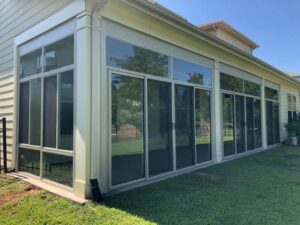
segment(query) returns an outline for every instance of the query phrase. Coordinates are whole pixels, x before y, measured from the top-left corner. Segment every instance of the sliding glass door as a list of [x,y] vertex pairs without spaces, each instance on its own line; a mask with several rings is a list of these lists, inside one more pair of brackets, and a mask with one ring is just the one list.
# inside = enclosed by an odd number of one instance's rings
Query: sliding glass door
[[222,93],[223,113],[223,140],[224,156],[228,156],[245,152],[253,150],[257,148],[261,147],[261,129],[260,100],[252,97],[248,97],[241,95]]
[[194,143],[194,116],[193,111],[194,107],[193,102],[193,88],[188,86],[179,85],[175,85],[175,113],[176,123],[175,121],[176,127],[176,161],[177,169],[186,167],[194,164],[195,159],[194,148],[195,144]]
[[235,95],[235,124],[236,142],[236,150],[237,154],[241,153],[246,151],[246,147],[245,128],[246,123],[245,120],[245,96]]
[[149,175],[151,176],[173,170],[172,143],[172,113],[171,88],[171,84],[169,83],[151,80],[148,80],[148,84],[147,88],[148,92],[148,140],[149,162]]
[[276,144],[280,142],[279,127],[279,107],[278,103],[270,101],[266,101],[266,115],[267,133],[267,142],[268,146]]
[[111,78],[111,110],[112,114],[111,135],[112,144],[111,148],[112,162],[112,185],[123,183],[130,181],[139,179],[144,177],[144,100],[144,80],[138,78],[113,74]]
[[223,109],[223,142],[224,156],[227,156],[235,154],[235,131],[234,126],[235,128],[234,115],[234,96],[232,95],[223,93],[222,95]]

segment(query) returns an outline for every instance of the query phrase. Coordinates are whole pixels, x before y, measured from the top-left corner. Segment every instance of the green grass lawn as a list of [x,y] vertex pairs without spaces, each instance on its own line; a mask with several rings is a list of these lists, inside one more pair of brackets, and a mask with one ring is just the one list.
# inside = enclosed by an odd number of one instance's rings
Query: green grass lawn
[[[230,225],[237,224],[261,224],[265,225],[272,224],[284,225],[291,224],[300,224],[300,147],[285,147],[275,149],[197,171],[127,192],[105,198],[105,204],[101,206],[95,206],[91,203],[81,206],[43,191],[39,191],[31,195],[26,195],[16,201],[1,203],[1,199],[10,193],[20,192],[29,185],[19,181],[5,181],[8,179],[0,179],[0,224],[126,224],[146,224],[150,223],[159,224],[226,224]],[[5,182],[9,184],[4,186]]]

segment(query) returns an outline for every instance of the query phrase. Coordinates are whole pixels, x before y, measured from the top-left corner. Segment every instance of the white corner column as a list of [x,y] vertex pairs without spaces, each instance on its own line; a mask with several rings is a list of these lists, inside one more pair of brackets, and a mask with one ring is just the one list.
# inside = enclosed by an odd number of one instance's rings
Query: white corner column
[[223,155],[222,134],[222,125],[221,112],[222,114],[221,107],[220,85],[220,72],[219,65],[220,65],[219,61],[215,61],[214,64],[213,78],[212,89],[212,125],[213,129],[212,136],[212,141],[213,160],[218,163],[222,161]]
[[74,138],[75,142],[74,151],[75,152],[74,159],[74,190],[75,194],[81,197],[86,197],[89,193],[90,165],[90,159],[91,115],[91,53],[92,49],[91,36],[91,13],[87,12],[83,12],[76,17],[75,53],[75,125],[75,129]]
[[262,145],[263,149],[266,149],[267,147],[267,137],[266,118],[265,95],[265,81],[266,80],[262,79],[261,84],[261,119],[262,141]]

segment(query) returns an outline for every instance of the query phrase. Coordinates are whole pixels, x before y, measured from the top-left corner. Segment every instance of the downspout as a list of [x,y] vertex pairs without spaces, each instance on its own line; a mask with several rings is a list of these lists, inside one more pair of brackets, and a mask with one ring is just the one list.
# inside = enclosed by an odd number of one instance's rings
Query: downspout
[[[94,106],[93,102],[97,101],[97,100],[100,95],[98,83],[99,75],[101,71],[100,61],[101,57],[101,52],[100,54],[101,49],[96,48],[101,47],[100,36],[101,29],[100,26],[101,25],[100,20],[98,16],[99,11],[107,4],[108,0],[100,0],[98,5],[93,9],[92,14],[92,40],[91,38],[92,46],[92,57],[91,55],[92,63],[92,73],[91,96],[92,102],[91,119],[90,124],[91,122],[91,143],[90,150],[91,148],[90,161],[90,179],[99,179],[99,171],[95,171],[95,167],[99,169],[99,165],[95,165],[93,158],[95,157],[95,151],[99,151],[100,144],[99,137],[94,137],[94,132],[98,135],[100,134],[99,125],[93,123],[93,117],[94,113],[99,113],[100,111],[99,109],[93,107],[98,107],[98,105]],[[96,156],[100,156],[100,152],[96,155]],[[99,164],[99,157],[97,161]],[[99,124],[101,121],[99,118]]]

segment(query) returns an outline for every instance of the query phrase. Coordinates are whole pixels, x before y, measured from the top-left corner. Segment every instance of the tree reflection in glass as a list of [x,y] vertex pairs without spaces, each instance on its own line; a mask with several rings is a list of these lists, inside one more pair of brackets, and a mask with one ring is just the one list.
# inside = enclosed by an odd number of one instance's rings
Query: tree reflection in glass
[[142,79],[113,74],[111,82],[112,94],[112,128],[111,132],[112,138],[112,184],[114,185],[138,179],[144,177],[144,119],[143,108],[144,110],[143,97],[143,81]]

